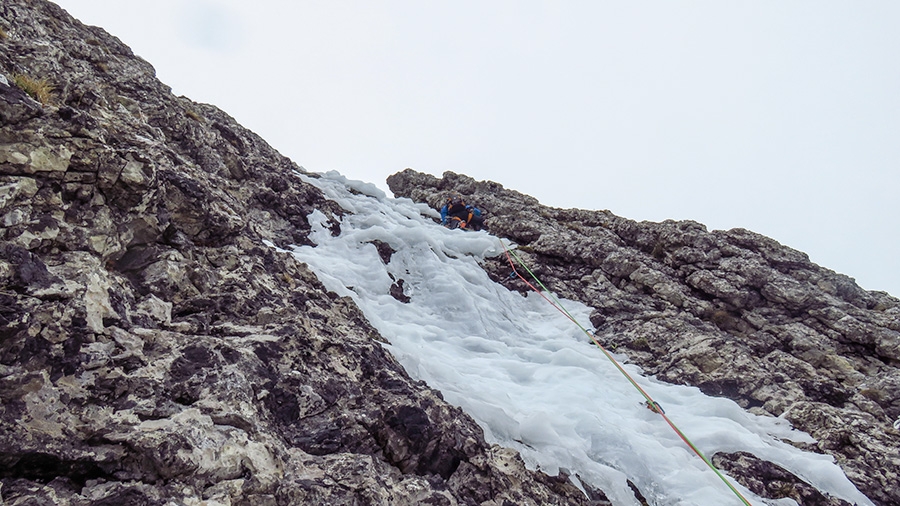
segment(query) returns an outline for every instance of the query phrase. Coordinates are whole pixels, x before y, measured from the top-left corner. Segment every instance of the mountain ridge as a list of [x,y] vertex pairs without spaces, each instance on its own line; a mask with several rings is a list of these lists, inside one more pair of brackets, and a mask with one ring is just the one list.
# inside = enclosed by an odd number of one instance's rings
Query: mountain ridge
[[[0,280],[0,398],[0,497],[8,504],[298,504],[608,504],[601,490],[580,491],[567,477],[527,470],[516,452],[487,444],[477,423],[437,392],[412,379],[380,345],[384,340],[350,300],[328,291],[305,265],[271,247],[310,244],[308,215],[317,210],[331,217],[332,233],[339,234],[343,209],[294,175],[305,172],[217,108],[178,97],[156,79],[152,66],[102,29],[84,26],[50,2],[15,0],[0,5],[0,73],[10,79],[0,85]],[[692,222],[640,225],[607,213],[552,209],[500,185],[450,173],[441,179],[405,170],[387,181],[394,193],[436,207],[447,192],[458,191],[487,209],[492,233],[513,239],[555,292],[596,308],[591,320],[603,340],[624,350],[650,372],[676,383],[693,384],[767,414],[788,413],[792,422],[820,438],[820,450],[835,455],[859,489],[879,504],[900,502],[894,489],[897,436],[888,419],[897,416],[897,299],[860,289],[847,279],[816,274],[832,288],[807,289],[789,273],[805,270],[809,259],[746,231],[714,235]],[[719,456],[719,464],[749,476],[746,486],[770,497],[793,497],[803,504],[831,504],[792,477],[773,479],[777,471],[744,455]],[[755,359],[771,356],[798,370],[767,384],[746,381]],[[45,80],[55,89],[45,105],[12,83],[14,74]],[[739,263],[722,251],[752,243],[764,261]],[[508,278],[508,267],[499,258],[483,268],[512,290],[525,290]],[[702,335],[722,342],[713,354],[696,339]],[[676,347],[662,337],[675,331],[684,334]],[[815,354],[820,340],[841,352]],[[783,349],[783,340],[805,353],[801,359]],[[756,335],[758,349],[741,344]],[[858,375],[875,378],[862,389]],[[778,400],[793,399],[791,410]]]

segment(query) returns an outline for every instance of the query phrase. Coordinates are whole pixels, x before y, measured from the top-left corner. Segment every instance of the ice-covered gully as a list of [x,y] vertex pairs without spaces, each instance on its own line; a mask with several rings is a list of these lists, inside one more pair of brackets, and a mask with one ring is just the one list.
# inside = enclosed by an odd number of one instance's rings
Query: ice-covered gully
[[[614,504],[639,504],[629,480],[651,504],[738,504],[742,503],[655,413],[643,406],[635,389],[565,316],[534,294],[523,296],[492,281],[478,264],[503,252],[500,240],[486,233],[452,231],[433,224],[434,210],[406,199],[390,199],[371,185],[349,181],[334,172],[321,179],[307,179],[348,212],[340,219],[340,235],[333,235],[330,221],[337,218],[315,211],[310,217],[314,246],[297,247],[293,253],[310,267],[330,290],[353,298],[376,328],[391,342],[388,347],[410,374],[442,392],[447,400],[464,408],[483,427],[489,441],[518,449],[528,464],[554,475],[560,468],[592,487],[602,489]],[[699,389],[667,384],[641,374],[641,370],[620,356],[630,374],[667,411],[704,454],[746,452],[779,465],[826,493],[860,505],[872,503],[855,488],[830,456],[802,451],[785,441],[812,442],[810,435],[794,430],[783,419],[750,414],[730,400],[704,395]],[[762,499],[740,485],[735,486],[752,504],[794,504],[792,499]],[[591,309],[572,300],[564,303],[574,318],[587,323]],[[400,280],[406,303],[390,293]],[[387,244],[392,252],[387,262],[376,245]]]

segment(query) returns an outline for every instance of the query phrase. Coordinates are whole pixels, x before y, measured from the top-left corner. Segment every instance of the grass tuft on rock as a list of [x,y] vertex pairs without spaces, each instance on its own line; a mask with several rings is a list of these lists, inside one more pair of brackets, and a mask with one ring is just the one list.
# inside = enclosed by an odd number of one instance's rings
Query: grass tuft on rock
[[22,74],[15,74],[13,77],[13,82],[30,96],[39,102],[43,105],[47,105],[50,101],[53,86],[44,79],[34,79]]

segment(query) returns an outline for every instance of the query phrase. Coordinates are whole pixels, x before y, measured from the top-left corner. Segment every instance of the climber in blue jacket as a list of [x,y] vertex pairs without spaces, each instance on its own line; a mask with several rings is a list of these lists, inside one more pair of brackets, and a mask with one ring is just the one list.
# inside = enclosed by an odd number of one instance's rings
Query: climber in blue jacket
[[441,221],[444,226],[451,229],[460,228],[478,231],[486,228],[481,210],[471,205],[467,205],[459,195],[450,196],[441,209]]

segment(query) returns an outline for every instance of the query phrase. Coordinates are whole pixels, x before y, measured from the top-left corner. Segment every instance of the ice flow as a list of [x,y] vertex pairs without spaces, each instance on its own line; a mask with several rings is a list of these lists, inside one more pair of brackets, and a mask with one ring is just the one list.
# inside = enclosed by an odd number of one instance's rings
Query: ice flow
[[[659,416],[643,406],[640,394],[576,325],[534,293],[524,297],[490,280],[478,263],[503,251],[500,239],[483,232],[450,231],[434,223],[437,211],[405,199],[392,199],[372,184],[347,179],[333,171],[314,177],[297,173],[297,177],[317,186],[346,211],[342,217],[330,217],[317,210],[309,216],[313,246],[294,247],[293,254],[307,264],[329,290],[352,298],[389,343],[388,348],[412,376],[441,391],[446,400],[461,407],[481,425],[489,442],[518,449],[528,466],[553,474],[564,468],[577,483],[585,482],[604,491],[615,505],[639,505],[626,480],[631,480],[652,505],[716,505],[743,504],[734,494]],[[829,456],[800,451],[783,440],[812,441],[808,435],[792,429],[783,419],[750,415],[729,399],[708,397],[695,388],[666,384],[646,376],[624,356],[616,356],[646,392],[663,406],[667,414],[704,454],[743,451],[780,465],[824,492],[862,506],[873,504],[855,488]],[[727,477],[752,504],[796,504],[792,499],[763,500]],[[590,308],[573,301],[562,301],[574,318],[586,326]],[[390,286],[400,279],[410,302],[401,302],[390,295]],[[386,242],[395,252],[385,265],[373,242]],[[328,220],[339,220],[341,233],[333,236]]]

